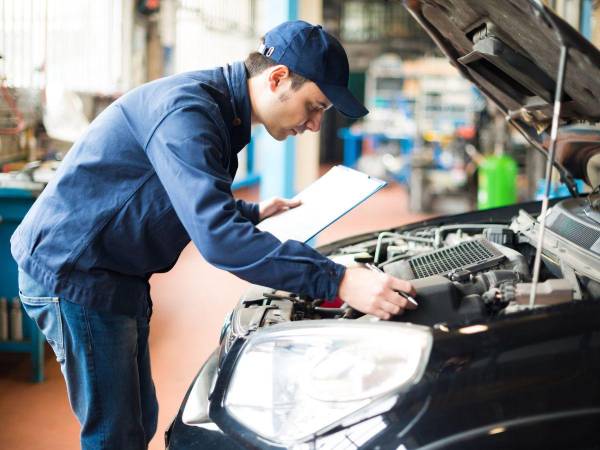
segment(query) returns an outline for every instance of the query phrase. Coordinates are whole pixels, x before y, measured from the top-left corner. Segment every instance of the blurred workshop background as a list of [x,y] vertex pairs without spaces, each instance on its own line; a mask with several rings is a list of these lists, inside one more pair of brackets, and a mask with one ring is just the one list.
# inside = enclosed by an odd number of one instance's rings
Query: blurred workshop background
[[[106,106],[125,92],[145,82],[184,71],[208,68],[242,59],[257,47],[261,34],[284,20],[299,19],[321,24],[344,44],[351,64],[350,88],[371,112],[364,120],[352,121],[331,110],[326,112],[320,131],[275,142],[261,126],[254,129],[252,141],[240,156],[240,167],[233,186],[235,196],[256,201],[276,195],[291,197],[335,164],[347,165],[388,181],[389,186],[321,234],[318,245],[359,232],[395,226],[432,215],[498,206],[541,197],[545,160],[535,152],[527,151],[520,135],[509,128],[501,114],[439,54],[433,43],[397,0],[0,0],[0,309],[0,449],[78,449],[78,425],[70,411],[59,367],[47,345],[21,312],[16,283],[16,267],[9,253],[9,237],[31,204],[52,177],[74,141]],[[152,362],[160,405],[159,430],[150,448],[163,448],[161,433],[175,413],[198,366],[215,347],[221,322],[247,284],[206,264],[191,244],[171,272],[152,277],[152,295],[156,304],[151,337]],[[554,0],[545,2],[596,45],[600,46],[600,2],[592,0]],[[566,188],[555,182],[551,195],[567,194]]]

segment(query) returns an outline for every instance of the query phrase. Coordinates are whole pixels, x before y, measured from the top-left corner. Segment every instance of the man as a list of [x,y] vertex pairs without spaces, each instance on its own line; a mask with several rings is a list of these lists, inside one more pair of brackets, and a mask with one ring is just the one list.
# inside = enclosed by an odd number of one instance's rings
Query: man
[[273,235],[257,230],[254,225],[266,217],[297,204],[280,198],[256,205],[233,199],[230,186],[237,167],[237,153],[249,142],[251,123],[262,124],[278,140],[309,130],[318,132],[324,111],[331,106],[351,117],[360,117],[368,112],[348,91],[348,61],[342,46],[319,26],[297,21],[284,23],[266,34],[260,52],[251,54],[246,61],[217,69],[181,74],[148,83],[122,96],[97,117],[64,159],[54,180],[49,184],[12,237],[12,252],[19,266],[19,282],[24,309],[38,324],[55,352],[65,378],[72,407],[81,425],[82,448],[145,449],[156,429],[157,403],[150,371],[148,332],[151,304],[148,281],[152,273],[168,271],[191,239],[208,262],[251,282],[321,298],[341,297],[356,309],[387,319],[407,307],[406,300],[393,290],[411,291],[410,283],[363,269],[345,269],[298,241],[279,242]]

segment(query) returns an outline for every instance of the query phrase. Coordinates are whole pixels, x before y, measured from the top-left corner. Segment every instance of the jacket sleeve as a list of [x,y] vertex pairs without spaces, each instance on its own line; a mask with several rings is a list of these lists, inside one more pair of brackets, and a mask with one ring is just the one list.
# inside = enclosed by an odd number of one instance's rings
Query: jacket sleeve
[[270,233],[258,230],[245,214],[241,213],[231,193],[231,178],[226,169],[227,153],[223,135],[219,132],[219,116],[208,108],[180,108],[168,114],[156,128],[146,145],[146,153],[169,197],[177,214],[192,240],[206,260],[213,265],[252,283],[309,295],[316,298],[335,298],[346,267],[333,262],[305,244],[291,239],[282,243]]
[[257,203],[247,202],[241,199],[236,199],[236,207],[243,217],[247,219],[255,225],[260,222],[259,211],[259,206]]

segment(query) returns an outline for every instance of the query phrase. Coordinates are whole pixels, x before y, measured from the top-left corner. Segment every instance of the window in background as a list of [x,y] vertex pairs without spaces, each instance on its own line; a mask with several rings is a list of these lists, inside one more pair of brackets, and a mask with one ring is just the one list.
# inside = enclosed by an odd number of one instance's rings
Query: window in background
[[45,59],[45,46],[47,1],[30,0],[0,0],[0,56],[0,75],[6,76],[8,85],[12,87],[28,87],[39,88],[43,86],[42,71]]
[[124,91],[132,87],[130,72],[131,27],[133,10],[132,0],[79,0],[75,1],[55,0],[0,0],[0,53],[4,58],[0,68],[6,75],[11,86],[27,88],[43,88],[50,84],[59,84],[63,89],[87,93],[110,95]]
[[423,32],[406,10],[401,2],[353,0],[341,2],[341,37],[344,42],[352,42],[378,41],[384,39],[402,38],[420,36]]

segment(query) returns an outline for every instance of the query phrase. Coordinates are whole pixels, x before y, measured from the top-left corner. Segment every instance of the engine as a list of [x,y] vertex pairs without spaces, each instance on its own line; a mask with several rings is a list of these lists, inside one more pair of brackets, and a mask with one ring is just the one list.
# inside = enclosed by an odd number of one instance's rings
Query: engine
[[[389,275],[411,281],[416,290],[419,307],[392,319],[430,326],[456,326],[482,319],[575,300],[600,299],[600,266],[598,256],[577,236],[573,237],[572,227],[567,227],[562,233],[551,214],[565,214],[565,208],[578,208],[573,199],[557,204],[550,212],[550,227],[546,230],[539,281],[537,285],[534,305],[530,303],[532,269],[539,233],[537,220],[522,210],[509,224],[471,223],[421,227],[381,232],[348,245],[331,248],[327,257],[350,268],[372,263]],[[256,286],[247,292],[233,316],[238,334],[244,334],[265,326],[290,321],[330,318],[359,319],[365,315],[343,304],[341,300],[331,301],[310,298],[293,293],[275,291]]]

